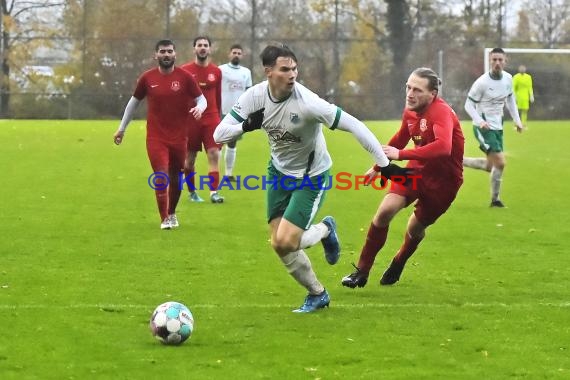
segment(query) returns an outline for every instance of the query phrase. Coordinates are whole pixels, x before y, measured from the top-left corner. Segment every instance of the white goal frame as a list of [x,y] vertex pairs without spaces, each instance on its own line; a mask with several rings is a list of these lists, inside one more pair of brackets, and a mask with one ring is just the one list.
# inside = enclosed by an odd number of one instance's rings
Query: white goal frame
[[[570,49],[546,49],[524,48],[502,48],[507,53],[529,53],[552,54],[570,54]],[[489,72],[490,68],[489,59],[489,55],[493,48],[484,48],[484,63],[485,73]]]

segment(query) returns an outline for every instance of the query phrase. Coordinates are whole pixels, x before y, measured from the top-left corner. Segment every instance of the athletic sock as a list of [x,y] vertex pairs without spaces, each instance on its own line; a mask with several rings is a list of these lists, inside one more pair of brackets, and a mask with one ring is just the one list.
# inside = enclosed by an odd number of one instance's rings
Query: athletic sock
[[168,198],[168,193],[167,189],[162,189],[164,190],[155,190],[155,194],[158,208],[160,216],[162,221],[169,215],[168,210],[169,205],[168,204],[169,199]]
[[190,177],[187,177],[190,175],[195,172],[195,167],[193,167],[189,169],[184,168],[184,175],[187,186],[189,192],[192,193],[196,191],[195,178],[195,174]]
[[174,214],[181,195],[181,188],[179,183],[179,179],[176,172],[172,172],[171,176],[171,180],[168,187],[169,202],[168,211],[168,215]]
[[503,170],[495,167],[493,167],[491,171],[491,192],[492,200],[494,201],[499,200],[500,187],[501,187],[502,180]]
[[235,164],[237,151],[237,147],[231,148],[226,145],[225,156],[225,175],[228,176],[232,176],[233,174],[233,169]]
[[407,261],[413,254],[416,251],[419,244],[423,239],[423,237],[419,238],[413,238],[409,235],[407,230],[405,234],[404,242],[396,255],[393,260],[397,263],[404,265]]
[[220,171],[210,171],[209,173],[208,171],[208,176],[213,179],[213,180],[210,185],[210,191],[211,193],[216,192],[219,186],[220,179],[219,172]]
[[296,281],[307,289],[309,293],[315,295],[320,294],[324,291],[324,287],[318,280],[312,268],[309,258],[303,250],[299,250],[290,253],[280,258],[290,274]]
[[388,232],[389,226],[382,227],[378,227],[371,223],[367,235],[366,241],[362,249],[359,260],[358,264],[358,268],[361,272],[365,273],[369,273],[374,261],[377,254],[384,245],[386,241]]
[[329,233],[329,228],[323,223],[321,222],[317,224],[311,225],[309,229],[302,234],[300,244],[300,248],[303,249],[310,247],[320,242],[323,238],[327,237]]
[[488,171],[487,166],[487,159],[485,158],[478,158],[464,157],[463,161],[463,165],[466,167],[482,170]]

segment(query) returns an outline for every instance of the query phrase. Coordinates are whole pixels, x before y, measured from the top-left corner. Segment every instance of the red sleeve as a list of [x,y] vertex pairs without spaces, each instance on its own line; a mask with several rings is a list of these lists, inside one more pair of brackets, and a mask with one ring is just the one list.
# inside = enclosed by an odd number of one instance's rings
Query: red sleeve
[[146,82],[146,75],[143,74],[138,78],[135,90],[134,91],[133,95],[136,99],[141,100],[145,98],[147,89]]
[[433,131],[434,141],[423,146],[412,149],[408,149],[400,150],[399,155],[399,160],[424,160],[444,156],[451,156],[452,143],[453,121],[452,114],[449,110],[443,109],[434,112]]
[[409,131],[407,124],[406,119],[404,114],[400,128],[396,133],[389,141],[387,145],[392,146],[398,149],[402,149],[406,147],[411,137]]

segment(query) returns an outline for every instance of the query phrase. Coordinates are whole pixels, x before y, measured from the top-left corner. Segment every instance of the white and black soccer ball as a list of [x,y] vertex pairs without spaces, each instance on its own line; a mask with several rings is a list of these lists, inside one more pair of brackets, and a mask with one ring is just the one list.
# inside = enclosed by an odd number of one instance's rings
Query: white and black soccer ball
[[190,310],[184,305],[178,302],[166,302],[157,307],[152,314],[150,321],[150,328],[154,337],[166,345],[179,345],[190,337],[194,328],[194,319]]

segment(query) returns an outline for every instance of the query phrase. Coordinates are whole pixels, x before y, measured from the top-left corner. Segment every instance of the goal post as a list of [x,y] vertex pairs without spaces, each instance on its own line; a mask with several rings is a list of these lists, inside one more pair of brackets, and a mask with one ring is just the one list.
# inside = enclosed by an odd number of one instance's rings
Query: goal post
[[[570,49],[552,49],[518,48],[502,48],[507,53],[520,53],[531,54],[535,53],[540,54],[570,54]],[[488,72],[490,68],[489,65],[489,55],[493,48],[484,48],[484,55],[483,59],[485,70],[484,72]]]
[[[530,48],[503,48],[508,57],[507,65],[505,69],[513,75],[517,73],[517,68],[523,65],[527,68],[527,72],[533,77],[533,85],[535,101],[529,110],[529,118],[547,120],[570,120],[570,109],[567,96],[570,86],[570,49],[566,48],[554,49]],[[485,74],[490,71],[489,55],[493,48],[484,48],[484,62]]]

